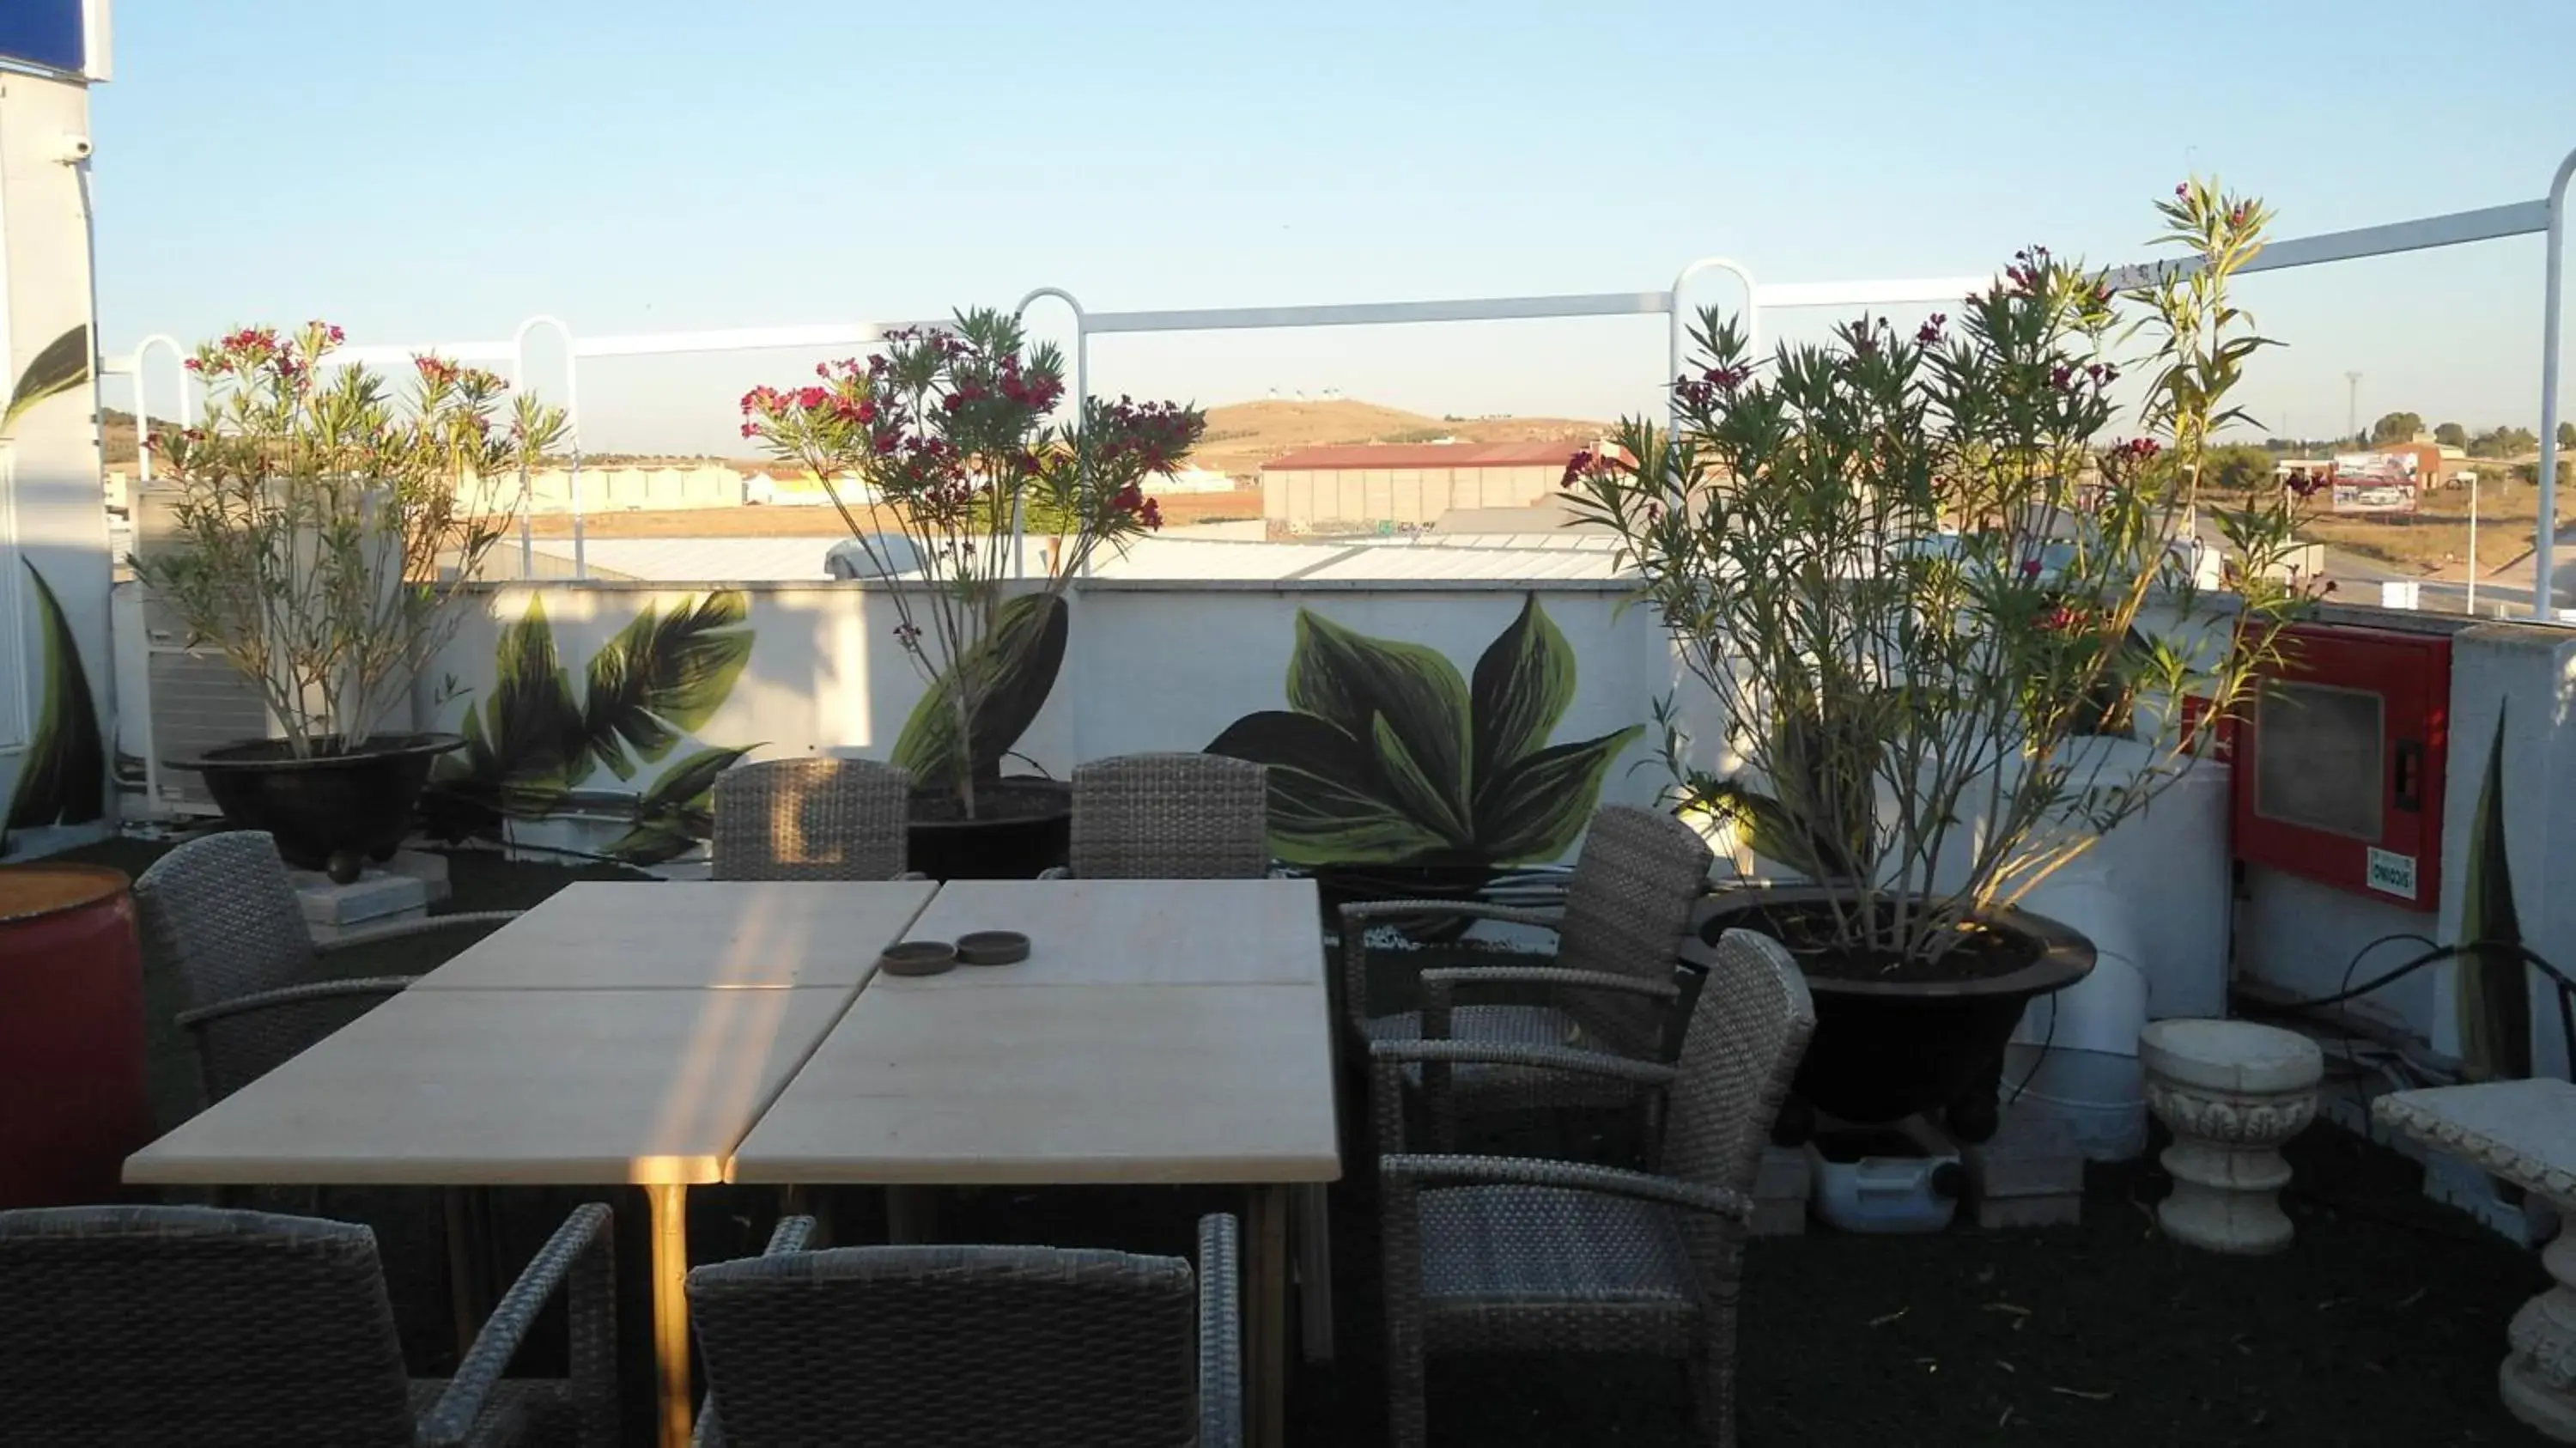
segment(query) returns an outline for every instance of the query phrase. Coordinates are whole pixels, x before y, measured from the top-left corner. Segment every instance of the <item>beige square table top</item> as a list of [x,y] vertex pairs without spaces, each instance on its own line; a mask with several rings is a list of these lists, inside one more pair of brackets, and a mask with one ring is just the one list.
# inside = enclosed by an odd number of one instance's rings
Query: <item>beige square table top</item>
[[1311,880],[1020,880],[948,882],[910,928],[910,938],[951,941],[974,930],[1010,930],[1030,937],[1031,959],[1008,967],[961,967],[938,977],[879,979],[869,989],[944,991],[970,987],[1094,985],[1322,985],[1323,954],[1317,889]]
[[840,986],[843,994],[866,983],[884,946],[902,938],[939,887],[928,881],[878,882],[583,882],[570,885],[425,975],[413,990],[667,987],[733,989]]
[[694,1184],[719,1181],[734,1146],[847,1008],[854,992],[846,986],[771,990],[412,990],[397,996],[127,1159],[124,1178],[130,1183],[323,1185]]
[[1068,985],[1051,989],[889,989],[937,983],[888,977],[871,984],[736,1150],[730,1181],[782,1183],[1047,1184],[1322,1182],[1339,1177],[1329,1006],[1322,985]]

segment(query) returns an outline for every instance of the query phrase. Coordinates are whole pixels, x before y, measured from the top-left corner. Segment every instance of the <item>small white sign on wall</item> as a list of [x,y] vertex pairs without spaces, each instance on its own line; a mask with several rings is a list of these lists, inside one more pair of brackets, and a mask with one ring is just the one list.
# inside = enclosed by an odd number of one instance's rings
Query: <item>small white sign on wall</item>
[[2417,899],[2417,858],[2372,847],[2367,850],[2365,880],[2370,889],[2409,900]]

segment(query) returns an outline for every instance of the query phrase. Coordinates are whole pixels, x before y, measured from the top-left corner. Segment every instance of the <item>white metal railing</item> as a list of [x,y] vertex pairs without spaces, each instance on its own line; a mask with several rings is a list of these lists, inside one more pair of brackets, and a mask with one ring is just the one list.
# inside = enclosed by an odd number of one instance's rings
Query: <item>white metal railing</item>
[[[1985,276],[1765,284],[1733,260],[1712,256],[1683,267],[1668,290],[1349,304],[1091,312],[1068,289],[1041,286],[1021,297],[1019,311],[1044,298],[1062,301],[1075,320],[1073,405],[1078,416],[1089,395],[1088,341],[1099,334],[1472,322],[1634,315],[1668,316],[1668,377],[1681,372],[1689,314],[1682,295],[1692,281],[1711,270],[1731,273],[1746,290],[1746,332],[1758,344],[1762,311],[1941,302],[1987,285]],[[2565,214],[2576,151],[2570,151],[2540,199],[2274,242],[2245,269],[2252,272],[2308,267],[2532,234],[2545,234],[2541,447],[2532,598],[2535,619],[2554,619],[2557,439]],[[583,337],[554,316],[529,318],[510,339],[409,346],[370,345],[342,348],[340,358],[365,365],[398,365],[418,351],[433,351],[458,360],[508,363],[514,382],[525,377],[529,333],[549,325],[563,336],[568,355],[565,399],[575,450],[571,505],[576,576],[586,576],[579,469],[577,362],[584,357],[639,356],[796,348],[871,347],[901,323],[839,323]],[[150,435],[142,372],[150,348],[174,341],[157,334],[126,355],[104,359],[102,373],[134,376],[139,437]],[[2114,270],[2114,285],[2136,285],[2173,264],[2145,263]],[[523,563],[530,554],[529,506],[523,487],[520,520]],[[182,372],[178,415],[184,424],[192,410]]]

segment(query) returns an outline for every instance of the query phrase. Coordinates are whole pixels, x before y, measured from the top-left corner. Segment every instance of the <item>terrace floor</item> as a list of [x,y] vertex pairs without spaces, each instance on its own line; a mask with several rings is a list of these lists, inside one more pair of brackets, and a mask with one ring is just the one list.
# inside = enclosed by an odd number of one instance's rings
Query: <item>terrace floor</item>
[[[2260,1261],[2219,1258],[2171,1244],[2153,1229],[2152,1206],[2168,1185],[2151,1161],[2090,1171],[2082,1226],[2042,1231],[1872,1238],[1816,1231],[1752,1244],[1742,1305],[1740,1428],[1747,1448],[1787,1444],[2508,1444],[2540,1441],[2500,1408],[2494,1379],[2509,1315],[2546,1282],[2536,1260],[2418,1194],[2419,1168],[2397,1154],[2320,1125],[2289,1149],[2298,1178],[2284,1198],[2300,1233],[2289,1253]],[[1434,1359],[1430,1405],[1435,1444],[1687,1443],[1680,1373],[1650,1361]],[[990,1190],[948,1193],[940,1223],[944,1237],[1186,1253],[1197,1213],[1229,1206],[1224,1194],[1165,1189]],[[1373,1205],[1357,1152],[1353,1179],[1333,1193],[1339,1361],[1302,1371],[1291,1392],[1292,1437],[1317,1447],[1381,1443]],[[441,1372],[452,1362],[438,1196],[425,1192],[333,1190],[321,1209],[377,1229],[415,1371]],[[617,867],[553,868],[464,853],[453,860],[454,910],[526,907],[573,879],[619,877]],[[181,994],[165,963],[146,959],[153,1099],[165,1130],[195,1109],[192,1048],[169,1022]],[[703,1262],[758,1251],[775,1212],[772,1192],[743,1188],[692,1193],[691,1256]],[[619,1206],[630,1441],[649,1439],[648,1390],[640,1192]],[[503,1198],[504,1252],[515,1267],[571,1204],[598,1191],[512,1191]],[[424,971],[463,944],[461,932],[346,953],[332,967],[358,976]],[[841,1240],[867,1241],[880,1226],[869,1194],[849,1193],[835,1205]],[[159,847],[119,840],[69,856],[139,871]],[[264,1193],[269,1210],[310,1210],[309,1194]]]

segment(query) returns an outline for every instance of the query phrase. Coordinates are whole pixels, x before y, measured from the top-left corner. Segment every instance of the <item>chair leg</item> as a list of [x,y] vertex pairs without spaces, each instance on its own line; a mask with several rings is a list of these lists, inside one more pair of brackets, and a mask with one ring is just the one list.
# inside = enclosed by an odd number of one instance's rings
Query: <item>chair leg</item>
[[1693,1422],[1698,1438],[1710,1448],[1734,1448],[1736,1438],[1733,1395],[1734,1375],[1731,1354],[1705,1347],[1686,1364],[1690,1380]]

